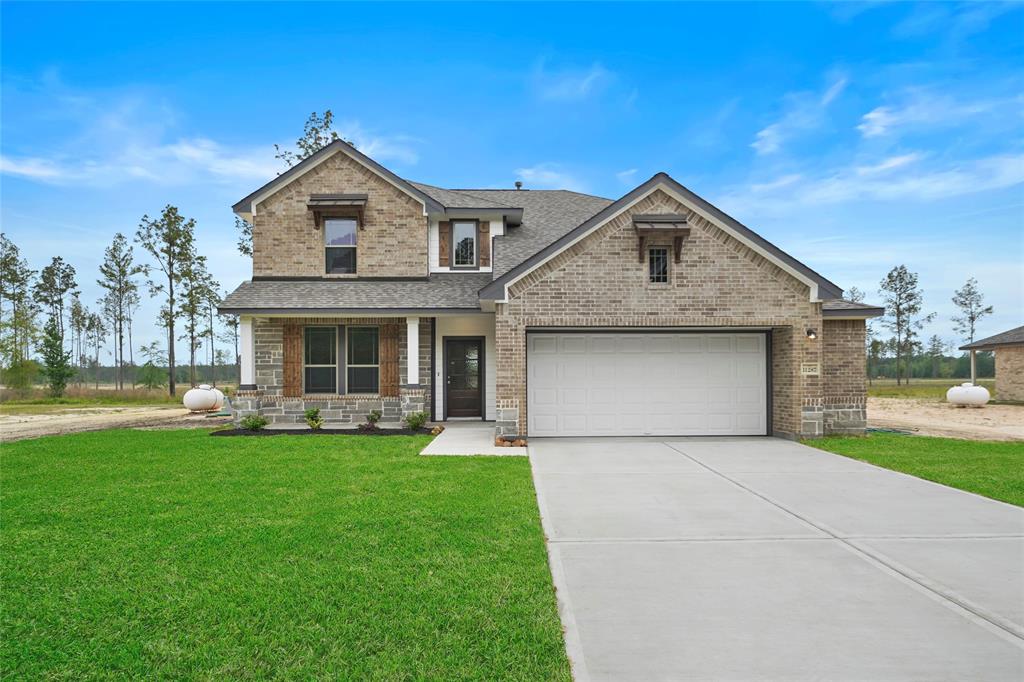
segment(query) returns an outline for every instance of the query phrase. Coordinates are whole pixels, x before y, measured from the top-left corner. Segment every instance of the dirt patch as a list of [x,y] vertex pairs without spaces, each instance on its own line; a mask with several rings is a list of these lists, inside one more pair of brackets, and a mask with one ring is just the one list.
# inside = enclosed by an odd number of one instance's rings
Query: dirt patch
[[44,436],[117,428],[199,428],[216,426],[225,420],[210,419],[203,415],[194,415],[182,407],[91,407],[87,408],[71,408],[39,414],[20,414],[0,415],[0,443]]
[[1024,440],[1024,406],[1014,405],[987,405],[981,408],[957,407],[947,403],[931,400],[895,398],[869,398],[867,405],[868,426],[874,428],[887,428],[905,430],[921,435],[980,440]]

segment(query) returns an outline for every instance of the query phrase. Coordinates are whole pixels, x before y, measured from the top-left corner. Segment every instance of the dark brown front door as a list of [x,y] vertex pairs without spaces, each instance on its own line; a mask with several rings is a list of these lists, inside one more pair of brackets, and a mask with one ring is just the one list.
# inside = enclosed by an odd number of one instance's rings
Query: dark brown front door
[[445,338],[446,394],[445,404],[447,417],[482,417],[483,389],[483,338]]

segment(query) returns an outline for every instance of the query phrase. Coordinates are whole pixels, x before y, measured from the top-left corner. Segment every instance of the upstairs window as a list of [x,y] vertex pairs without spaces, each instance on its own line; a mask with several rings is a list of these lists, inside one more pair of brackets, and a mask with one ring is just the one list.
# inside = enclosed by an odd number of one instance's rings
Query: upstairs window
[[351,217],[341,218],[324,218],[326,273],[331,274],[356,274],[356,247],[358,227],[358,219]]
[[333,394],[337,392],[337,327],[305,327],[304,358],[304,393],[326,393]]
[[347,387],[348,393],[379,393],[379,329],[375,327],[354,327],[348,327],[347,350]]
[[452,221],[453,267],[477,267],[477,221]]
[[668,283],[668,257],[668,248],[664,247],[657,247],[649,249],[648,265],[649,263],[649,283]]

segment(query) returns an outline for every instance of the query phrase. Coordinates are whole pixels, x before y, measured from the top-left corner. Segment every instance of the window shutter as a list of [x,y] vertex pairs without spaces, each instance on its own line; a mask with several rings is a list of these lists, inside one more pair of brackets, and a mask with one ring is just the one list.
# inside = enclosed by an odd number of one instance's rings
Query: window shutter
[[299,324],[291,323],[285,323],[283,327],[283,397],[301,397],[302,393],[303,351],[303,337],[302,328]]
[[490,232],[490,221],[481,221],[479,224],[478,237],[479,247],[479,267],[490,267],[490,249],[491,245]]
[[450,260],[449,251],[451,239],[451,225],[450,221],[439,221],[439,267],[448,267]]
[[380,327],[380,395],[387,397],[399,397],[399,325],[393,324],[385,324]]

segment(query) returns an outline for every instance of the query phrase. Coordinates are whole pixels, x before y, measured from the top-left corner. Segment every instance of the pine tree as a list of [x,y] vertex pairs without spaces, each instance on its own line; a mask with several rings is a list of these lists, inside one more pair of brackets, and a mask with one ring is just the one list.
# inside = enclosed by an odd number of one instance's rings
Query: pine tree
[[116,382],[119,389],[124,389],[124,353],[125,329],[130,296],[138,289],[133,277],[144,272],[144,268],[134,262],[133,248],[129,244],[127,239],[122,233],[116,233],[112,243],[105,251],[104,260],[100,267],[101,278],[96,282],[108,292],[109,304],[109,318],[114,339],[114,358],[116,369]]
[[42,371],[49,388],[49,395],[54,398],[59,398],[63,396],[69,379],[74,376],[75,371],[71,363],[71,352],[65,351],[63,342],[56,317],[51,316],[44,327],[44,331],[40,351],[44,365]]
[[49,315],[56,320],[62,344],[65,337],[64,319],[65,303],[67,297],[77,291],[78,287],[75,281],[75,268],[64,261],[62,257],[57,256],[52,259],[51,263],[42,269],[33,290],[36,301],[49,309]]
[[975,339],[976,325],[983,318],[993,312],[993,306],[984,306],[984,297],[978,288],[976,278],[970,277],[963,287],[955,292],[952,301],[960,310],[961,314],[953,317],[954,329],[963,336],[968,344],[973,343]]
[[[917,331],[934,317],[934,313],[918,318],[923,304],[923,294],[918,285],[918,275],[909,271],[904,264],[893,268],[881,282],[879,292],[885,303],[887,317],[883,319],[883,325],[895,334],[892,341],[896,359],[896,373],[897,385],[901,384],[901,370],[906,369],[906,376],[909,384],[909,362],[918,344],[915,339]],[[901,360],[907,357],[907,367],[902,367]]]

